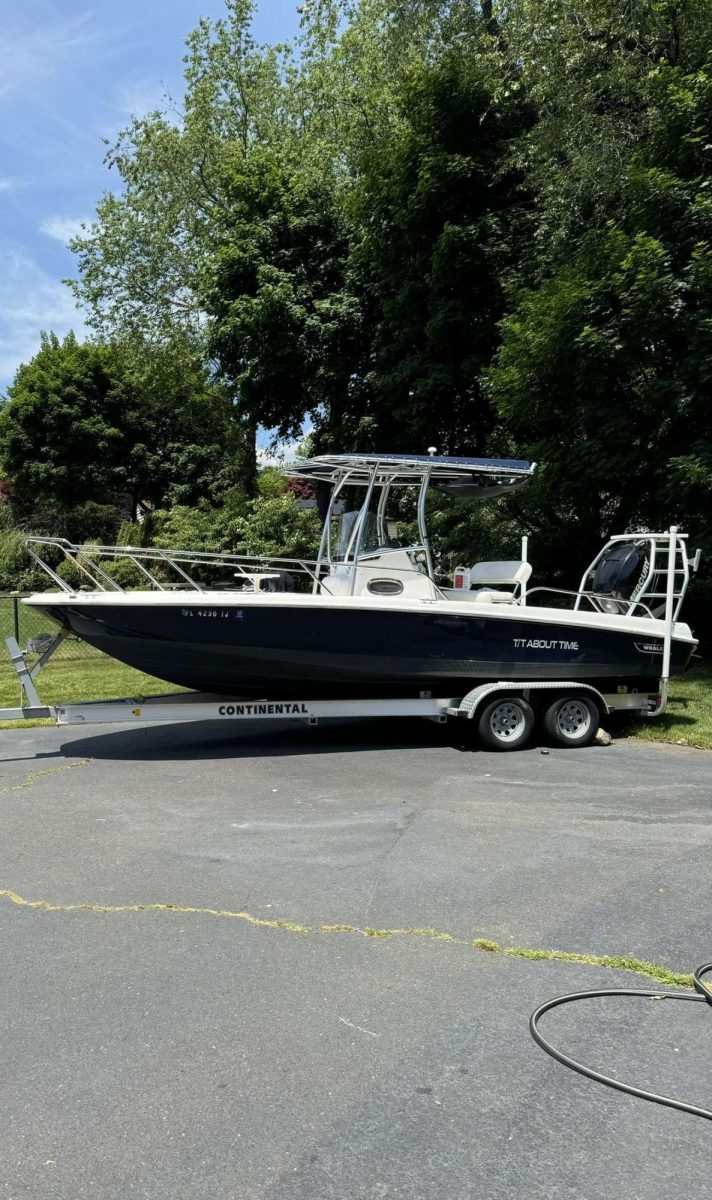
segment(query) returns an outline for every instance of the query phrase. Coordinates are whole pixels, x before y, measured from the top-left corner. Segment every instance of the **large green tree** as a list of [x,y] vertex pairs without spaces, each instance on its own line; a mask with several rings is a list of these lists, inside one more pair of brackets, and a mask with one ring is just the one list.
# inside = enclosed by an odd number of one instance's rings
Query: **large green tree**
[[603,535],[635,525],[660,526],[672,520],[693,525],[712,550],[708,503],[712,497],[712,391],[712,209],[708,195],[712,180],[712,74],[707,66],[688,75],[666,63],[649,80],[644,132],[620,179],[619,198],[605,223],[591,225],[569,245],[569,255],[537,287],[524,290],[503,326],[504,342],[489,379],[493,398],[519,445],[543,463],[535,494],[543,557],[554,555],[545,543],[570,535],[590,550]]
[[[502,166],[502,147],[514,135],[513,97],[497,93],[487,21],[477,5],[417,2],[394,7],[382,0],[326,0],[306,8],[296,48],[258,46],[249,29],[254,6],[247,0],[228,0],[223,20],[201,22],[188,43],[185,97],[176,112],[159,112],[132,123],[109,154],[109,164],[119,173],[123,190],[100,201],[96,221],[74,244],[81,272],[74,288],[99,330],[166,329],[177,321],[206,334],[206,346],[246,418],[293,434],[310,414],[326,441],[347,437],[355,444],[369,444],[379,435],[398,442],[414,385],[424,414],[408,437],[445,436],[444,396],[459,416],[470,399],[480,410],[450,437],[460,441],[476,428],[482,441],[485,404],[474,376],[494,344],[500,307],[495,258],[505,258],[498,211],[511,201],[511,173],[491,182],[487,175]],[[425,322],[430,361],[414,362]],[[411,327],[407,337],[392,335],[404,321]],[[410,359],[401,372],[394,361],[403,352]],[[458,286],[467,292],[459,306]]]
[[[253,153],[261,154],[268,145],[272,159],[278,160],[292,119],[287,97],[288,52],[285,48],[261,47],[253,39],[249,25],[254,7],[250,0],[227,0],[225,17],[213,23],[203,19],[189,38],[185,63],[185,95],[177,106],[167,101],[163,108],[131,122],[107,153],[107,163],[119,176],[119,189],[101,198],[95,219],[72,244],[78,257],[79,277],[71,283],[93,326],[107,339],[135,335],[172,342],[177,331],[202,344],[204,361],[211,362],[206,337],[204,281],[206,268],[220,250],[222,233],[232,214],[233,179],[248,176]],[[245,472],[254,477],[255,419],[235,387],[231,398],[243,418],[243,440],[252,445],[252,459]],[[235,383],[225,371],[222,379]]]
[[367,363],[362,412],[354,405],[342,415],[343,429],[351,444],[407,446],[423,450],[431,442],[443,452],[486,452],[496,419],[480,381],[500,340],[497,325],[504,312],[504,283],[512,269],[516,249],[517,209],[525,207],[525,190],[519,170],[512,163],[511,145],[526,127],[530,116],[515,91],[499,96],[500,63],[477,35],[443,51],[435,62],[412,67],[402,84],[397,131],[363,153],[360,179],[350,204],[355,234],[348,268],[352,289],[363,297],[362,310],[369,313]]
[[306,417],[328,423],[333,409],[343,410],[348,404],[359,348],[360,325],[357,300],[349,292],[344,279],[349,241],[329,187],[288,173],[282,165],[255,154],[233,177],[228,189],[225,209],[216,233],[216,251],[203,270],[202,285],[203,306],[211,318],[207,329],[209,350],[240,401],[240,408],[250,419],[276,429],[281,436],[298,437]]
[[573,241],[621,214],[625,206],[629,166],[649,140],[659,116],[660,87],[672,78],[678,78],[703,68],[712,48],[712,8],[707,0],[576,0],[517,0],[499,6],[512,58],[520,65],[516,84],[524,90],[537,116],[526,136],[517,149],[537,200],[529,245],[521,245],[523,264],[536,280],[549,274],[553,265],[570,257]]
[[0,414],[0,460],[18,518],[58,532],[85,533],[86,517],[78,511],[92,505],[95,519],[103,525],[169,500],[191,501],[205,494],[221,493],[239,479],[232,405],[208,379],[200,361],[185,343],[157,347],[132,338],[113,343],[79,342],[71,333],[62,340],[51,334],[43,335],[41,348],[30,362],[20,367]]
[[120,187],[100,202],[96,221],[75,244],[81,272],[75,288],[102,336],[169,338],[176,325],[202,342],[202,353],[231,395],[247,443],[262,423],[292,436],[310,416],[317,448],[396,447],[531,453],[541,460],[536,490],[506,507],[538,534],[540,560],[554,560],[546,544],[556,533],[567,561],[614,526],[667,518],[710,523],[709,360],[709,55],[712,48],[712,9],[708,0],[435,0],[319,0],[306,6],[294,47],[260,47],[251,35],[251,0],[228,0],[222,21],[202,21],[188,42],[185,95],[176,107],[134,122],[109,153]]

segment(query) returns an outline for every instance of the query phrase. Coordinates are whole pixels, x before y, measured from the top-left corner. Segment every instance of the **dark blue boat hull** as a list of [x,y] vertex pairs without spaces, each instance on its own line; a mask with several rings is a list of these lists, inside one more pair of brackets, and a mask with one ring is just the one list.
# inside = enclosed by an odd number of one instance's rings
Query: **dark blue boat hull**
[[[439,695],[461,696],[469,687],[487,680],[588,680],[604,692],[624,685],[642,691],[655,690],[661,672],[662,639],[633,633],[522,619],[518,613],[490,619],[483,615],[319,606],[235,604],[219,606],[98,605],[77,603],[42,606],[48,615],[98,649],[142,672],[190,689],[224,695],[252,697],[334,697],[418,694],[423,689]],[[679,673],[686,668],[694,644],[677,640],[673,645],[671,673]]]

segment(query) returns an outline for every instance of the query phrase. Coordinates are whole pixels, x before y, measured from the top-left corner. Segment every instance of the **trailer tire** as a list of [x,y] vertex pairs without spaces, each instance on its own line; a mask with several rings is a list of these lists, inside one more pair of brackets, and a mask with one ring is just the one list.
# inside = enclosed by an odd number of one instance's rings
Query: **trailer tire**
[[529,742],[534,726],[534,713],[529,703],[522,698],[514,696],[497,696],[484,706],[478,720],[478,733],[481,740],[488,748],[500,751],[514,751],[522,748]]
[[592,698],[584,694],[573,693],[558,697],[545,711],[543,720],[544,728],[548,736],[555,744],[565,747],[580,747],[589,745],[595,738],[600,722],[601,715],[597,704]]

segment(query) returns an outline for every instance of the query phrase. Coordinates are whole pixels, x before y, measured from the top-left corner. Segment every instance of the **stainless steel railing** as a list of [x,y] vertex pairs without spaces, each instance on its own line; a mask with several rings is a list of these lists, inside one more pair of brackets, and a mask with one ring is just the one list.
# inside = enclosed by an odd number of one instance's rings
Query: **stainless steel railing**
[[[169,591],[178,588],[188,588],[201,593],[213,590],[259,588],[270,577],[283,582],[285,575],[305,575],[318,584],[323,569],[312,559],[271,556],[253,556],[219,552],[167,548],[76,544],[62,538],[50,537],[31,537],[26,540],[27,551],[32,558],[60,588],[71,595],[78,589],[60,575],[58,563],[69,560],[93,590],[122,592],[126,590],[105,568],[111,563],[122,561],[132,564],[151,590]],[[219,572],[230,572],[233,582],[211,585],[205,578]]]

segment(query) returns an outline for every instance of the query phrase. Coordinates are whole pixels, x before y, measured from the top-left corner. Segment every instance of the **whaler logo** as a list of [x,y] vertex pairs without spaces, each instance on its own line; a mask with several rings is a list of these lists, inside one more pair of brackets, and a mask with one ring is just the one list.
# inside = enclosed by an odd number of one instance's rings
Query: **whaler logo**
[[224,704],[220,705],[218,710],[219,716],[253,717],[251,716],[310,715],[306,704],[298,702],[276,702],[274,703],[258,703]]
[[663,645],[660,643],[645,642],[647,643],[635,643],[635,646],[638,651],[645,654],[661,654],[663,650]]
[[579,641],[571,641],[555,639],[536,639],[514,638],[513,641],[514,646],[519,649],[531,649],[544,650],[555,649],[573,651],[579,651]]

